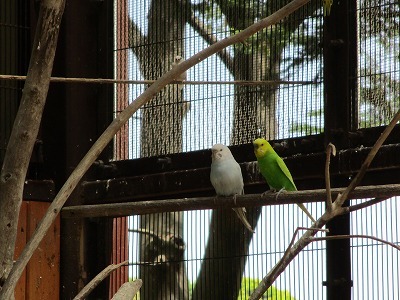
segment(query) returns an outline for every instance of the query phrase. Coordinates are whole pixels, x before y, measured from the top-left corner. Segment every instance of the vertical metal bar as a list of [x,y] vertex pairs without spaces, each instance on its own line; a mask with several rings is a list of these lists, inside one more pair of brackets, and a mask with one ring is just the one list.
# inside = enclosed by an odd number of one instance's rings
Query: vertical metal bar
[[[350,0],[344,1],[334,1],[330,16],[325,17],[324,22],[324,84],[325,90],[324,94],[325,108],[325,131],[326,143],[333,142],[339,149],[348,146],[348,140],[335,140],[335,132],[348,132],[357,128],[357,111],[356,86],[357,62],[357,36],[356,1]],[[350,242],[347,238],[343,240],[327,241],[326,248],[327,277],[324,283],[327,288],[327,300],[337,299],[350,300],[352,284],[351,273],[351,261]],[[335,219],[327,224],[327,228],[330,230],[329,235],[350,234],[350,215],[346,214]],[[331,182],[332,187],[348,185],[348,179],[344,178]],[[348,205],[348,201],[344,205]]]

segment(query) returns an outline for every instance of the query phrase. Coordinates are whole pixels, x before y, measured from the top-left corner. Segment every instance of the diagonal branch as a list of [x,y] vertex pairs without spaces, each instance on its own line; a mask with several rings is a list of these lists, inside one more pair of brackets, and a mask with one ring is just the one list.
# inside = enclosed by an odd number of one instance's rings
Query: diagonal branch
[[[289,252],[293,245],[297,236],[299,231],[302,230],[311,230],[311,228],[301,227],[297,227],[288,246],[282,258],[283,260],[289,253]],[[321,228],[314,229],[313,227],[313,230],[320,231],[329,232],[329,229],[319,229]]]
[[89,282],[74,298],[73,300],[78,300],[85,299],[102,281],[114,271],[121,267],[122,266],[128,265],[128,261],[125,261],[118,264],[112,264],[108,266],[104,269]]

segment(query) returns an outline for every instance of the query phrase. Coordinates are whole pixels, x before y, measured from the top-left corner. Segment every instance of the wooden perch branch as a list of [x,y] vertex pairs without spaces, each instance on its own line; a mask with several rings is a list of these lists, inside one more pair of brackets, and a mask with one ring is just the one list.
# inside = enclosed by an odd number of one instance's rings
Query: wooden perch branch
[[100,283],[114,271],[121,267],[121,266],[128,265],[128,261],[124,261],[124,262],[117,264],[112,264],[108,266],[104,269],[89,282],[74,298],[73,300],[78,300],[85,299],[95,288]]
[[[64,218],[103,217],[118,217],[122,216],[155,213],[207,209],[262,206],[312,202],[323,202],[326,198],[326,189],[319,189],[317,190],[307,190],[292,192],[281,193],[276,201],[276,193],[236,195],[236,203],[233,197],[208,197],[186,198],[162,200],[153,200],[134,202],[106,204],[70,206],[63,208],[61,215]],[[393,196],[400,195],[400,184],[392,185],[370,186],[357,187],[349,196],[349,199],[354,199],[377,197],[386,199]],[[344,188],[335,188],[331,190],[333,196],[336,196],[344,192]],[[378,202],[373,202],[368,205],[376,204]]]
[[[341,195],[340,193],[336,196],[336,200],[332,204],[332,210],[327,209],[324,214],[320,217],[311,229],[307,230],[299,240],[292,246],[285,251],[285,255],[281,258],[269,273],[265,276],[249,298],[251,300],[260,299],[265,292],[273,283],[276,279],[285,269],[290,262],[311,242],[317,238],[312,238],[318,231],[313,228],[320,229],[328,222],[338,215],[351,211],[352,207],[346,208],[342,207],[343,203],[349,198],[351,193],[355,190],[356,186],[360,183],[367,169],[381,146],[400,119],[400,110],[399,110],[374,145],[361,167],[359,172]],[[384,200],[385,196],[378,196],[374,201],[367,201],[367,205],[371,205],[378,201]],[[360,205],[355,205],[356,209],[360,208]],[[326,159],[330,159],[329,155]]]

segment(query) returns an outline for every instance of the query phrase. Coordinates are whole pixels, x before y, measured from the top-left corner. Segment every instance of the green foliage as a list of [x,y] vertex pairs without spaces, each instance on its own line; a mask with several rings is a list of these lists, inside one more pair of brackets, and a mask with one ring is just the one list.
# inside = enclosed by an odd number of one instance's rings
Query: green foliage
[[[309,135],[316,134],[323,132],[323,127],[324,125],[321,121],[320,125],[311,125],[310,122],[293,122],[289,131],[290,135],[293,136],[305,136]],[[318,123],[317,121],[320,120],[323,115],[323,109],[316,109],[314,110],[310,110],[307,114],[307,120],[311,119],[316,120],[312,123],[316,124]]]
[[[268,300],[297,300],[292,296],[291,296],[290,292],[285,290],[280,290],[273,286],[272,285],[265,293],[262,297],[261,299]],[[260,280],[251,278],[243,278],[242,283],[242,288],[239,294],[238,299],[239,300],[243,300],[248,299],[251,294],[255,289],[257,287]]]

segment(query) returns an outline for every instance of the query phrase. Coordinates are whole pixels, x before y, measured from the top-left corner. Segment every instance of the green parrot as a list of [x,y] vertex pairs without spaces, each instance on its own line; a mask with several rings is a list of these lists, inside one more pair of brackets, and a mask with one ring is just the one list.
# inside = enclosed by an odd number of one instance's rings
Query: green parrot
[[[282,159],[274,150],[267,140],[259,138],[253,142],[254,150],[255,155],[257,159],[259,168],[261,173],[267,182],[271,190],[278,191],[278,195],[282,190],[291,191],[297,191],[297,190],[290,172]],[[309,218],[315,223],[315,219],[313,217],[302,203],[298,203],[298,205]]]

